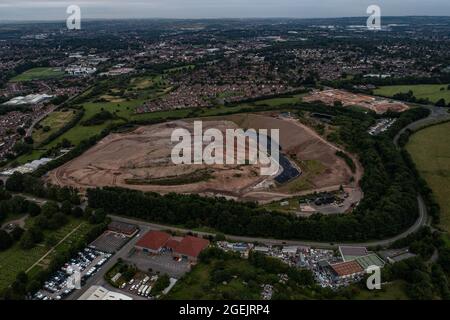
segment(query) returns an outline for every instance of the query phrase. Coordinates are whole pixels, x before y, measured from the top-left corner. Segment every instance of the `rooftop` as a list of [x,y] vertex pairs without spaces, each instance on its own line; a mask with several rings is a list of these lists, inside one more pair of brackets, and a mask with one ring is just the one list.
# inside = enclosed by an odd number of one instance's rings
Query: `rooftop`
[[384,262],[377,254],[373,253],[368,255],[356,258],[356,261],[365,269],[366,269],[371,266],[374,266],[383,267],[385,263]]
[[364,270],[359,264],[358,262],[354,261],[347,261],[349,262],[344,262],[331,265],[331,267],[335,273],[339,276],[348,276],[359,273],[363,272]]
[[100,286],[92,286],[77,300],[133,300],[132,298],[123,294],[116,292],[110,291]]
[[348,261],[353,260],[358,257],[364,256],[368,255],[368,250],[364,247],[345,246],[341,246],[340,245],[339,250],[344,261]]
[[109,230],[125,234],[130,235],[137,231],[137,226],[132,224],[125,223],[116,221],[112,221],[108,226]]
[[172,236],[167,233],[158,231],[151,231],[147,233],[136,243],[136,246],[148,249],[154,250],[158,250],[166,244],[171,237]]
[[190,236],[187,236],[180,241],[179,245],[175,248],[174,252],[183,255],[191,257],[198,257],[198,256],[202,250],[206,248],[209,244],[209,241],[204,239]]

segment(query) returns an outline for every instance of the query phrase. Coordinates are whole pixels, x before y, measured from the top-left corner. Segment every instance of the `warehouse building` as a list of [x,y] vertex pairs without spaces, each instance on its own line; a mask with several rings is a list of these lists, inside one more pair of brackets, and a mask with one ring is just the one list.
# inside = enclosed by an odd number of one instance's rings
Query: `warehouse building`
[[330,265],[332,271],[335,276],[338,280],[342,280],[356,277],[364,275],[365,271],[360,265],[358,262],[354,261],[349,261],[347,262],[343,262]]
[[132,298],[126,295],[116,292],[110,291],[103,287],[99,286],[91,286],[78,300],[111,300],[117,301],[115,300],[133,300]]
[[192,236],[180,237],[174,237],[165,232],[157,231],[150,231],[143,236],[135,245],[135,249],[146,253],[155,254],[159,254],[163,252],[170,252],[175,257],[190,261],[191,262],[196,262],[201,251],[208,247],[210,243],[208,240]]

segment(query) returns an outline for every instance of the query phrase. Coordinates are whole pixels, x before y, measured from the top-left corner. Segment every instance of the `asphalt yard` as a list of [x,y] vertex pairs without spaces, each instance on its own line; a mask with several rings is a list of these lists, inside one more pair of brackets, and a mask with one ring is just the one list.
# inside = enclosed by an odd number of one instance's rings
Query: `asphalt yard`
[[117,233],[109,231],[106,231],[105,233],[98,238],[93,242],[92,242],[90,246],[96,249],[104,252],[113,253],[117,252],[129,239],[128,237],[122,234]]
[[162,274],[167,274],[172,277],[177,279],[181,278],[184,274],[190,270],[190,263],[184,260],[180,261],[175,261],[170,253],[165,253],[158,255],[152,255],[144,252],[136,251],[135,253],[125,259],[129,263],[135,264],[138,269],[146,272],[150,270],[154,272],[159,272]]

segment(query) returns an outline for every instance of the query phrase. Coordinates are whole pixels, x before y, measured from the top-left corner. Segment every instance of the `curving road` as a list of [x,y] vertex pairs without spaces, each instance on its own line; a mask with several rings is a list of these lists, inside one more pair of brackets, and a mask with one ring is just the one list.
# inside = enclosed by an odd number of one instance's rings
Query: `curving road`
[[410,124],[401,130],[394,138],[394,143],[397,147],[398,140],[401,135],[407,130],[416,131],[426,126],[439,123],[445,121],[450,120],[450,113],[448,113],[448,109],[434,106],[420,106],[426,108],[431,111],[430,115],[426,118],[422,119]]
[[[272,245],[282,245],[303,246],[307,246],[319,248],[336,248],[339,246],[363,246],[367,247],[388,246],[398,240],[403,238],[416,231],[428,223],[426,208],[422,198],[419,195],[418,199],[420,216],[415,224],[401,234],[389,239],[365,242],[361,243],[339,243],[323,242],[307,241],[285,240],[239,236],[229,235],[224,235],[228,240],[251,243],[256,242]],[[194,231],[187,229],[152,223],[141,220],[112,215],[108,215],[112,220],[117,221],[135,224],[150,230],[168,230],[183,233],[191,232],[201,236],[215,236],[214,233]]]

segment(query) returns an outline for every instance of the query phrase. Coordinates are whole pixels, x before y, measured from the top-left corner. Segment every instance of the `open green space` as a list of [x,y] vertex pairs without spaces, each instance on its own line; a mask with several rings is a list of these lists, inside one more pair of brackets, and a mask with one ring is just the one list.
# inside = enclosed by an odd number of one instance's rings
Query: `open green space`
[[388,86],[384,86],[379,88],[374,91],[374,94],[383,96],[392,97],[398,93],[407,93],[410,91],[412,91],[415,97],[419,99],[421,98],[425,99],[429,99],[431,102],[435,103],[439,100],[443,98],[448,104],[450,101],[450,90],[448,90],[448,84],[425,84],[423,85],[408,85]]
[[272,98],[261,100],[260,100],[254,103],[256,105],[261,105],[278,106],[286,104],[290,104],[300,102],[304,94],[299,94],[295,95],[285,97],[273,98]]
[[[18,242],[10,248],[4,251],[0,252],[0,291],[8,287],[15,279],[17,274],[21,271],[26,271],[44,256],[51,248],[47,247],[44,243],[39,244],[33,248],[28,250],[24,250],[20,246]],[[82,239],[90,229],[90,225],[86,222],[80,219],[76,219],[71,217],[68,223],[59,229],[54,231],[44,231],[44,238],[47,239],[52,236],[58,244],[59,242],[71,232],[76,229],[76,231],[74,232],[61,243],[42,261],[30,270],[31,275],[32,274],[47,266],[52,257],[57,253],[67,248],[70,244]],[[32,226],[34,218],[28,218],[26,222],[26,226]]]
[[298,199],[294,198],[290,198],[292,199],[287,199],[285,200],[272,202],[264,206],[266,208],[273,211],[293,212],[298,211],[300,205]]
[[171,68],[164,71],[164,73],[170,73],[182,71],[191,70],[195,68],[195,66],[194,64],[190,64],[188,65],[177,67]]
[[15,77],[10,81],[15,82],[21,82],[35,80],[43,80],[63,77],[65,73],[61,70],[57,68],[47,67],[39,67],[41,68],[36,68],[30,69]]
[[441,226],[450,233],[450,145],[447,140],[450,135],[450,123],[445,123],[424,129],[412,135],[409,142],[406,147],[408,152],[410,153],[420,173],[432,190],[441,208]]
[[405,292],[405,288],[406,284],[402,281],[398,280],[390,283],[382,285],[381,290],[373,290],[371,291],[366,289],[362,289],[358,292],[354,298],[356,300],[409,300]]
[[67,124],[71,120],[75,117],[77,111],[70,109],[59,111],[55,111],[50,114],[46,117],[38,124],[33,131],[32,135],[35,145],[38,145],[44,141]]
[[320,175],[324,172],[326,168],[320,161],[316,160],[306,160],[302,161],[296,161],[302,171],[302,175],[288,183],[286,186],[290,192],[294,193],[303,191],[311,189],[314,187],[314,181],[316,177]]

